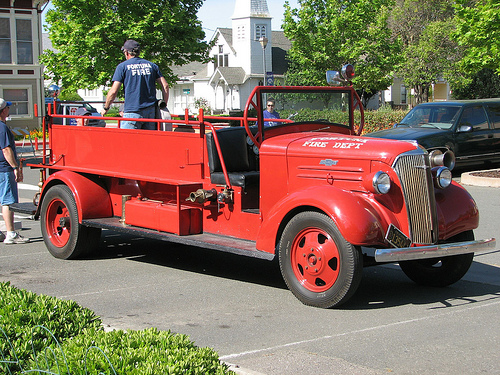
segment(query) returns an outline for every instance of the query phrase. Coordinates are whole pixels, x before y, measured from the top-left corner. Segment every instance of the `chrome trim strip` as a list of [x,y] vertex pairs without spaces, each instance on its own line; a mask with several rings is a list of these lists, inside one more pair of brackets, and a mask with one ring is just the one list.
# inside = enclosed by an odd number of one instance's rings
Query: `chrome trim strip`
[[471,253],[478,253],[496,249],[496,238],[490,238],[490,239],[452,243],[447,244],[423,246],[416,247],[400,248],[377,249],[375,252],[375,262],[394,262],[408,260],[425,259],[434,258]]

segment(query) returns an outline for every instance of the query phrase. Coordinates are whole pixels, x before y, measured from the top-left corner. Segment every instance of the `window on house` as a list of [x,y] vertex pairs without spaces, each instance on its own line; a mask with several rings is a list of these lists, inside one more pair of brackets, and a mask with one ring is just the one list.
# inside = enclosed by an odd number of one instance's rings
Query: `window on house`
[[32,36],[31,19],[16,19],[16,31],[17,53],[17,64],[33,64],[33,43]]
[[217,55],[213,55],[214,68],[216,69],[218,66],[218,57]]
[[225,67],[229,66],[229,55],[227,54],[219,54],[216,59],[216,62],[215,67]]
[[10,108],[10,116],[17,117],[26,116],[30,114],[29,108],[30,98],[30,94],[31,88],[4,88],[1,96],[7,100],[12,102],[12,106]]
[[223,52],[223,45],[219,45],[218,48],[219,46],[219,54],[222,54]]
[[0,18],[0,63],[11,63],[12,61],[11,52],[11,48],[10,43],[11,45],[10,26],[10,18]]
[[255,28],[255,39],[258,40],[262,37],[267,37],[266,29],[266,25],[256,25]]
[[400,90],[401,96],[401,104],[405,104],[407,103],[406,99],[407,101],[407,94],[406,87],[403,85],[401,85],[401,92]]

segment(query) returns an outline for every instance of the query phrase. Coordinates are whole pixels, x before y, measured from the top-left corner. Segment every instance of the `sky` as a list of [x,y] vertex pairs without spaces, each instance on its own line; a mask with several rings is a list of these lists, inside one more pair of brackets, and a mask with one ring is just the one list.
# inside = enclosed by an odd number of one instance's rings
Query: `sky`
[[[231,27],[231,18],[234,12],[236,0],[205,0],[198,13],[198,17],[202,22],[202,26],[208,40],[212,37],[217,27]],[[272,17],[272,30],[280,30],[283,18],[285,0],[267,0],[269,11]],[[298,8],[298,0],[287,0],[292,8]],[[51,4],[50,2],[46,9],[42,15],[43,18],[47,10],[51,8]]]
[[[234,12],[236,0],[205,0],[198,13],[198,17],[202,22],[205,33],[209,40],[217,27],[231,27],[231,18]],[[285,0],[267,0],[268,9],[272,17],[272,30],[280,30],[283,18]],[[298,8],[298,0],[288,0],[289,3],[292,8]]]

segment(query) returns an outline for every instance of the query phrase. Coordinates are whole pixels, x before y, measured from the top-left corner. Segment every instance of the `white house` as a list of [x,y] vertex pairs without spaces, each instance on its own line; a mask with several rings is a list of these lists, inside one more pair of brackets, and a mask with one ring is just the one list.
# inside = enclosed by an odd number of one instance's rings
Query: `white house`
[[[172,99],[168,106],[175,114],[183,110],[187,104],[191,112],[195,112],[194,103],[197,98],[206,98],[214,112],[223,113],[243,109],[250,93],[255,86],[264,84],[264,71],[268,72],[266,84],[273,84],[274,80],[280,80],[287,68],[286,51],[290,48],[291,44],[281,31],[271,31],[271,19],[266,0],[236,0],[235,9],[232,19],[232,28],[218,28],[212,38],[216,42],[210,53],[214,61],[203,66],[193,65],[190,74],[182,74],[182,71],[175,69],[180,79],[174,87]],[[261,40],[266,40],[267,44],[263,45]]]
[[34,129],[40,127],[40,120],[35,116],[34,105],[36,104],[40,110],[38,116],[42,114],[44,102],[43,69],[39,62],[39,56],[42,51],[42,43],[41,12],[43,7],[47,4],[49,0],[0,0],[0,97],[12,102],[13,104],[10,110],[11,128],[27,128]]

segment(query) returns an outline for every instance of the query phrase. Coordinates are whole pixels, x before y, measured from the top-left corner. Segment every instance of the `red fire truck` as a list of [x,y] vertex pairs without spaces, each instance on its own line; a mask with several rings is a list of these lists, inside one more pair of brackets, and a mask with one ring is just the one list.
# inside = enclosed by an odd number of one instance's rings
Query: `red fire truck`
[[[318,87],[256,87],[249,97],[242,117],[225,118],[200,115],[163,121],[156,131],[60,125],[53,120],[65,116],[49,113],[45,118],[49,136],[44,142],[44,162],[31,166],[41,169],[42,181],[35,216],[40,219],[43,238],[50,253],[57,258],[70,259],[98,250],[102,229],[115,231],[270,260],[277,257],[284,280],[294,295],[305,304],[325,308],[337,306],[347,301],[358,288],[364,266],[396,262],[412,280],[423,285],[445,286],[457,281],[469,270],[475,252],[495,249],[495,239],[474,240],[473,230],[478,226],[479,214],[474,201],[464,188],[452,181],[450,169],[454,157],[450,154],[428,153],[413,142],[360,137],[364,120],[363,110],[355,90],[349,85]],[[264,105],[273,99],[280,119],[263,118]],[[330,82],[343,80],[340,74],[329,72]],[[347,68],[342,76],[348,79],[354,73]]]

